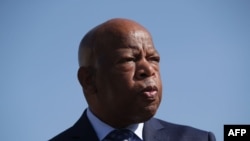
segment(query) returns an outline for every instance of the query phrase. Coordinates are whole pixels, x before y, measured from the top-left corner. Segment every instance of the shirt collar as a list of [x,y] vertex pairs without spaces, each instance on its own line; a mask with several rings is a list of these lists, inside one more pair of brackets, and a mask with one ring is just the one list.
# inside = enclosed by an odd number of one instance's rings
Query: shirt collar
[[[103,122],[94,115],[88,107],[87,112],[87,116],[89,120],[95,131],[96,132],[99,139],[99,140],[103,140],[107,134],[108,134],[112,131],[116,129]],[[138,124],[133,124],[127,127],[127,129],[131,130],[132,131],[141,139],[143,139],[142,133],[143,129],[144,123],[140,123]]]

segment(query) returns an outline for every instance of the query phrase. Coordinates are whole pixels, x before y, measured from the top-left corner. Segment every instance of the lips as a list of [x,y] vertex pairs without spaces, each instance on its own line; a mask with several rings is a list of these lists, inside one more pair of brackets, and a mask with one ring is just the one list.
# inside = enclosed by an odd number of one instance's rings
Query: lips
[[141,94],[146,98],[150,100],[154,100],[157,94],[158,90],[159,89],[155,86],[148,86],[146,87],[141,90]]

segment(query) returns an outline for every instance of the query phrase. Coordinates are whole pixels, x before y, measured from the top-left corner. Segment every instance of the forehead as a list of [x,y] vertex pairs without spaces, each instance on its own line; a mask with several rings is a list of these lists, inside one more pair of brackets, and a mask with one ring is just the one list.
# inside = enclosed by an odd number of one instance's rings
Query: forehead
[[116,51],[121,49],[125,51],[124,49],[145,51],[148,52],[150,49],[150,53],[152,51],[156,51],[154,47],[152,38],[150,34],[147,30],[147,29],[140,25],[136,23],[129,21],[130,22],[124,21],[120,22],[117,22],[105,23],[101,25],[95,29],[95,40],[94,42],[96,57],[101,58],[116,52]]
[[151,36],[147,31],[141,30],[130,30],[132,31],[125,32],[118,34],[115,36],[106,35],[103,39],[105,39],[105,41],[100,45],[99,52],[101,51],[102,55],[104,53],[112,52],[118,49],[124,49],[124,48],[136,50],[150,50],[154,49],[155,50]]
[[140,49],[145,49],[154,48],[153,42],[151,37],[149,33],[144,31],[136,31],[134,32],[130,32],[127,37],[125,42],[124,43],[125,46],[134,46],[132,47]]
[[[128,48],[132,49],[143,50],[154,49],[154,47],[152,39],[150,33],[141,25],[133,21],[125,19],[114,19],[106,22],[95,27],[86,34],[82,40],[79,47],[79,64],[81,65],[92,64],[91,62],[95,61],[97,58],[101,58],[109,54],[113,51],[122,48]],[[83,63],[85,62],[83,61],[87,62],[89,63]]]

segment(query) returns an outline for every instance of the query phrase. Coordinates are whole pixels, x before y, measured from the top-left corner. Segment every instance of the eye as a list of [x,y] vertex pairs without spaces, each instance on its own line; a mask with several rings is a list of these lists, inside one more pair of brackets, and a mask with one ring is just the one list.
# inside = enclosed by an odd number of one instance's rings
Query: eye
[[123,57],[125,58],[121,58],[118,62],[119,63],[124,63],[135,62],[136,60],[136,58],[132,57]]
[[149,56],[149,61],[153,61],[159,63],[160,61],[160,57],[158,56],[151,56],[150,58]]

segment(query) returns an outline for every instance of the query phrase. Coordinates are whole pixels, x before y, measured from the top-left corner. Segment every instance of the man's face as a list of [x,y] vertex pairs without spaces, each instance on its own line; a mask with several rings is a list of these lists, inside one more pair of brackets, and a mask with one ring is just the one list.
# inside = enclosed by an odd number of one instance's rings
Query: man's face
[[110,43],[97,52],[100,57],[97,59],[98,63],[96,72],[95,76],[97,91],[97,97],[96,101],[98,109],[99,109],[98,113],[105,119],[115,118],[117,120],[124,123],[124,125],[134,123],[142,122],[152,117],[156,112],[161,100],[162,92],[162,86],[160,77],[159,66],[160,57],[158,53],[154,47],[151,37],[146,31],[142,30],[138,30],[138,31],[127,33],[126,38],[122,39],[117,39],[122,41],[118,44],[114,44]]

